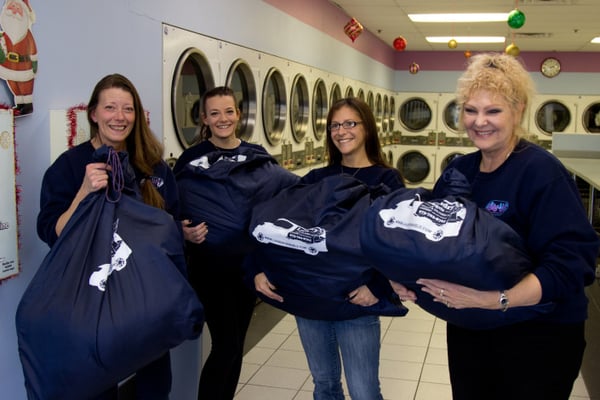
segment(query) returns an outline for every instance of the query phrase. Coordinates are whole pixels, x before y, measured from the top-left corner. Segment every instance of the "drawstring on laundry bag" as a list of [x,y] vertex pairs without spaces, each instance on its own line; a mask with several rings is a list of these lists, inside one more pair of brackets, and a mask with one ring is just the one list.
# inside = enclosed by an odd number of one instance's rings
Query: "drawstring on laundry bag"
[[[119,202],[125,183],[124,175],[121,161],[118,152],[114,148],[110,147],[108,149],[107,163],[109,174],[109,183],[106,188],[105,196],[107,200],[112,203]],[[115,198],[111,198],[111,193],[113,193]]]

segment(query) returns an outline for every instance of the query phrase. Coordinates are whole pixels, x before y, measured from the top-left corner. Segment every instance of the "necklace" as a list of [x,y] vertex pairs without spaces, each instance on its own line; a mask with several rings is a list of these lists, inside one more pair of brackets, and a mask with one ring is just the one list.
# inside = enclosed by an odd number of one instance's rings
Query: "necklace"
[[344,166],[340,164],[341,169],[341,173],[343,174],[347,174],[353,176],[351,177],[355,177],[358,172],[363,168],[361,167],[357,168],[354,172],[354,173],[351,174],[345,171],[344,170]]

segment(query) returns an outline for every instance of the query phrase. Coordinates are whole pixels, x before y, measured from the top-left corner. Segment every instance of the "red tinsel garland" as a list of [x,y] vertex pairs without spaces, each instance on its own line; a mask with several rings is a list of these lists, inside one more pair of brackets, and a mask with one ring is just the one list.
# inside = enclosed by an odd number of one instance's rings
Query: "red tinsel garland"
[[69,125],[68,139],[67,143],[69,148],[74,147],[75,143],[75,139],[77,135],[77,118],[76,111],[83,111],[87,110],[87,105],[81,104],[69,108],[67,112],[67,117]]

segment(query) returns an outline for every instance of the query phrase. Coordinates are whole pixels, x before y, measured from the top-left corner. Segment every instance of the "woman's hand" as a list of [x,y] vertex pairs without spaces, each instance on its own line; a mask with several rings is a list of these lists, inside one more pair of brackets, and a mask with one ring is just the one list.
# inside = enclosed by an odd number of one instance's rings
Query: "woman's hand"
[[80,203],[91,193],[107,187],[108,183],[108,174],[107,170],[110,168],[106,163],[91,163],[86,165],[86,169],[82,184],[79,189],[68,208],[64,213],[59,216],[55,226],[55,231],[58,237],[59,236],[69,220],[74,213]]
[[203,222],[195,226],[190,226],[193,222],[189,220],[182,220],[182,227],[185,240],[194,243],[199,244],[203,242],[206,238],[208,231],[207,224]]
[[366,285],[362,285],[348,294],[348,299],[351,303],[365,307],[370,306],[376,304],[379,300],[370,290]]
[[86,170],[83,182],[80,191],[83,197],[84,197],[91,193],[107,187],[108,183],[108,165],[104,163],[91,163],[86,165]]
[[433,297],[435,302],[439,302],[444,304],[450,308],[462,309],[467,308],[499,309],[498,297],[499,299],[499,291],[481,291],[446,281],[434,279],[418,279],[417,284],[423,285],[422,291],[428,293]]
[[276,287],[270,283],[265,273],[262,272],[255,275],[254,281],[255,285],[255,289],[259,292],[270,298],[279,302],[283,302],[284,301],[283,297],[276,293],[275,294]]
[[401,301],[410,301],[414,302],[418,299],[415,293],[407,288],[403,285],[397,282],[390,280],[389,282],[395,293],[397,294]]

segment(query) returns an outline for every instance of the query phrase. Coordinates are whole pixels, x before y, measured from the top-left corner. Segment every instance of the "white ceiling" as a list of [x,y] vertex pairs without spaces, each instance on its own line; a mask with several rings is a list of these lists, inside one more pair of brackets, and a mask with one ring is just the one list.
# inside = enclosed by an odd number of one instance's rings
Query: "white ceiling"
[[[600,52],[600,44],[591,44],[589,40],[600,35],[600,0],[412,0],[329,0],[334,4],[359,21],[364,28],[380,38],[391,46],[395,37],[402,36],[408,41],[406,51],[502,51],[509,45],[514,42],[521,51]],[[516,8],[522,11],[526,18],[525,24],[519,29],[511,29],[506,22],[460,24],[456,23],[413,23],[408,19],[407,14],[418,13],[494,12],[509,12]],[[432,44],[425,41],[425,36],[505,36],[506,42],[499,44],[459,44],[455,50],[450,49],[447,44]]]

